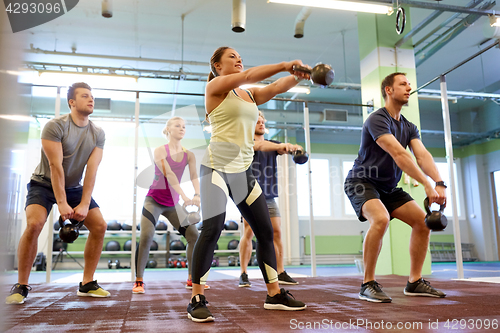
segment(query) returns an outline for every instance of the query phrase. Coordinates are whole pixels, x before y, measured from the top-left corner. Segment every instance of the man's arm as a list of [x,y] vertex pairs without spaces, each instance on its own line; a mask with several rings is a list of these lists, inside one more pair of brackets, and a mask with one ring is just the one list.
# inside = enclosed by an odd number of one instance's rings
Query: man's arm
[[183,191],[175,174],[171,169],[169,165],[166,161],[167,154],[164,146],[159,146],[161,147],[156,148],[154,154],[155,163],[164,176],[167,178],[168,184],[170,186],[180,195],[186,205],[191,204],[191,200],[187,197]]
[[444,201],[434,189],[424,173],[422,172],[413,159],[410,153],[405,149],[403,147],[392,134],[384,134],[377,139],[376,142],[383,150],[390,154],[400,169],[419,182],[424,185],[426,194],[430,201],[439,203]]
[[297,150],[302,149],[302,147],[298,145],[294,145],[289,143],[277,143],[265,140],[261,141],[255,141],[254,144],[254,151],[261,151],[265,152],[274,151],[278,152],[280,155]]
[[86,218],[90,204],[91,200],[91,196],[95,185],[96,176],[98,168],[102,160],[103,152],[103,148],[95,147],[92,152],[87,162],[86,166],[86,170],[84,178],[82,193],[82,197],[79,205],[75,209],[74,219],[80,221]]
[[[411,150],[416,157],[417,163],[422,170],[426,175],[430,177],[436,182],[441,182],[442,178],[438,170],[434,160],[432,156],[428,150],[427,150],[419,138],[411,140],[409,145]],[[436,186],[435,189],[438,193],[440,197],[444,197],[446,202],[446,188],[442,186]]]
[[68,205],[65,190],[65,181],[64,170],[62,165],[63,155],[62,143],[45,139],[41,140],[43,150],[48,160],[50,168],[51,178],[51,183],[58,207],[60,213],[63,219],[73,218],[73,209]]

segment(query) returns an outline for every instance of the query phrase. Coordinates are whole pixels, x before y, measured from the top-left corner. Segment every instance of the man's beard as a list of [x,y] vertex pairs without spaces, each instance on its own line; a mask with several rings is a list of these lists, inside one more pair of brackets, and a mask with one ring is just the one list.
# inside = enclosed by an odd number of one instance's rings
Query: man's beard
[[265,130],[257,130],[256,129],[255,134],[260,135],[264,135],[265,134]]

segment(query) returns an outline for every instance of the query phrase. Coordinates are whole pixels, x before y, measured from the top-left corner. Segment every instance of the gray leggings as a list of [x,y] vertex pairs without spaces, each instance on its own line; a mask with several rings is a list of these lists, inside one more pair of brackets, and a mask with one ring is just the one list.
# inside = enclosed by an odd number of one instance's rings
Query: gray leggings
[[182,208],[178,203],[176,206],[165,206],[157,203],[152,197],[146,196],[143,209],[141,221],[141,232],[137,259],[136,264],[136,277],[143,278],[145,268],[148,261],[150,248],[155,232],[155,228],[160,214],[166,217],[169,221],[187,240],[187,247],[186,251],[188,263],[188,273],[191,274],[191,262],[193,249],[198,237],[198,231],[195,225],[190,225],[187,227],[181,227],[180,219],[183,220],[187,217]]

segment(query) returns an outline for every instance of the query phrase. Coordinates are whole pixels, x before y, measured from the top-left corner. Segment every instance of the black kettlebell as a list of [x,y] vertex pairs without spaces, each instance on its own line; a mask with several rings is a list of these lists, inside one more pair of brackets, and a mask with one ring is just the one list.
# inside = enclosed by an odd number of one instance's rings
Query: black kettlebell
[[293,157],[293,161],[297,164],[303,164],[307,162],[309,157],[308,153],[305,151],[299,150],[295,150],[297,151],[291,152],[291,154]]
[[195,205],[191,205],[197,208],[197,210],[195,211],[190,212],[185,208],[187,207],[183,207],[185,212],[186,212],[187,216],[186,220],[188,225],[193,225],[199,223],[201,220],[200,211],[200,207],[199,207]]
[[59,236],[62,241],[66,243],[72,243],[78,238],[80,229],[83,225],[84,224],[84,220],[83,220],[79,222],[75,220],[71,219],[67,220],[63,220],[61,215],[60,217],[59,215],[59,226],[60,224]]
[[328,86],[333,82],[335,75],[334,71],[330,65],[319,63],[311,69],[305,67],[299,66],[293,66],[293,70],[308,73],[310,74],[311,80],[312,82],[321,86]]
[[427,213],[425,220],[426,225],[430,230],[435,231],[441,231],[445,229],[448,223],[446,216],[443,213],[446,205],[440,205],[440,210],[431,212],[428,197],[424,198],[424,206]]
[[117,269],[121,268],[120,263],[121,262],[117,259],[113,261],[112,260],[108,260],[108,268],[111,269]]

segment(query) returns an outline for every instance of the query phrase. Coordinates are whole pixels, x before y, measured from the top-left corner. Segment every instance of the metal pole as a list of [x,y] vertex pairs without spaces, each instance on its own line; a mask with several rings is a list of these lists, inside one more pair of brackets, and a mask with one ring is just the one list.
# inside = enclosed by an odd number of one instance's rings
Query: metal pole
[[[50,283],[51,279],[53,243],[54,239],[53,227],[54,221],[53,215],[54,207],[50,212],[47,218],[49,227],[47,247],[47,251],[46,266],[47,264],[46,273],[46,283]],[[57,86],[57,93],[55,103],[55,117],[60,117],[61,95],[61,87]]]
[[[470,14],[477,14],[485,16],[492,15],[496,15],[495,10],[488,10],[465,7],[451,5],[447,5],[436,3],[432,3],[420,1],[408,0],[400,0],[401,4],[406,4],[411,7],[439,10],[443,11],[456,12]],[[491,1],[487,3],[495,5],[495,1]]]
[[55,117],[59,117],[60,116],[61,98],[61,87],[58,86],[57,89],[57,94],[55,104]]
[[54,209],[51,209],[51,211],[48,216],[48,222],[49,231],[47,248],[46,265],[46,283],[50,283],[51,281],[52,259],[53,253],[53,223],[54,225],[53,213]]
[[453,219],[454,235],[455,249],[457,272],[458,279],[464,279],[462,253],[460,231],[458,216],[457,199],[455,195],[456,184],[455,181],[454,165],[453,150],[451,132],[451,128],[449,110],[448,104],[447,87],[445,75],[441,75],[440,79],[441,95],[445,136],[445,142],[447,157],[447,161],[450,178],[450,195],[453,208]]
[[[311,276],[316,278],[316,260],[315,243],[314,220],[313,211],[312,184],[311,161],[310,157],[307,163],[308,172],[309,200],[310,229],[310,241],[311,263]],[[309,120],[309,110],[306,102],[304,102],[304,124],[306,152],[307,150],[311,157],[310,131]]]
[[[286,154],[284,161],[284,168],[283,176],[285,183],[285,189],[284,193],[285,197],[285,210],[286,214],[285,217],[286,231],[287,249],[287,264],[292,265],[291,241],[290,218],[290,207],[289,184],[289,158]],[[285,143],[288,143],[288,131],[286,128],[284,131],[285,139]]]
[[412,91],[410,94],[413,94],[417,92],[444,76],[473,59],[478,56],[492,48],[500,44],[500,40],[497,40],[497,41],[484,49],[480,51],[463,61],[456,65],[450,69],[431,80],[426,83],[420,87]]
[[133,206],[133,215],[132,236],[131,259],[131,281],[135,281],[135,274],[136,266],[135,268],[136,246],[136,237],[137,223],[136,219],[137,211],[137,182],[138,160],[138,154],[139,132],[139,125],[140,127],[139,119],[140,107],[139,92],[136,93],[135,112],[135,136],[134,159],[134,183]]

